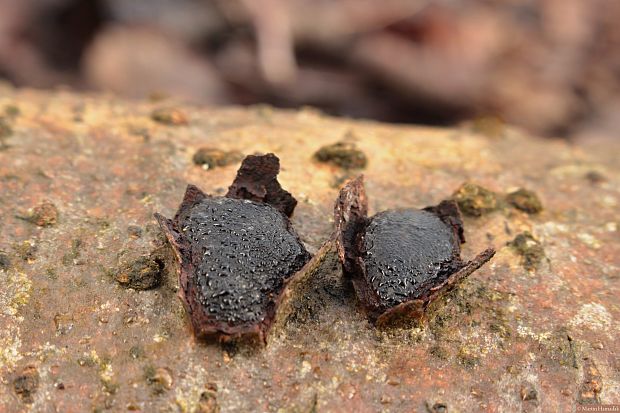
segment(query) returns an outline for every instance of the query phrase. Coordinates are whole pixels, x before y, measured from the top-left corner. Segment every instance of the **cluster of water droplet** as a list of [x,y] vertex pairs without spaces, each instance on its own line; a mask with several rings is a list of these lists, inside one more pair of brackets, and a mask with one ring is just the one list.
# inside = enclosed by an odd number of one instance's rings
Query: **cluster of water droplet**
[[197,299],[214,319],[232,324],[261,322],[265,317],[268,305],[282,289],[284,280],[303,267],[309,256],[297,237],[288,230],[286,218],[270,205],[244,200],[225,198],[208,198],[193,207],[182,228],[184,235],[190,240],[193,262],[200,261],[191,281],[197,286]]
[[367,281],[379,297],[383,305],[390,307],[421,296],[434,286],[440,283],[459,268],[459,252],[458,241],[453,231],[435,215],[427,211],[407,209],[385,211],[374,216],[368,225],[363,240],[364,250],[362,256],[365,263],[368,280]]

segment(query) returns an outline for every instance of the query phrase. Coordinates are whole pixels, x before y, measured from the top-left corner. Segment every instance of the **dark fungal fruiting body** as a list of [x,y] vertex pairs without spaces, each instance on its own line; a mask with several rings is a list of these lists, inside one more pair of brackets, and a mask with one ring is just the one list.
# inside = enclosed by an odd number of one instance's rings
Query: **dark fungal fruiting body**
[[281,291],[285,278],[301,269],[309,257],[296,235],[291,231],[287,219],[274,208],[267,204],[260,204],[252,201],[226,198],[206,198],[190,210],[187,217],[181,221],[181,232],[189,239],[191,256],[202,257],[196,264],[195,271],[196,284],[195,291],[197,303],[217,321],[237,325],[261,323],[265,317],[264,311],[268,306],[271,293]]
[[[250,156],[245,159],[236,179],[226,197],[210,197],[194,186],[188,186],[184,199],[175,217],[171,221],[158,214],[156,216],[173,247],[180,263],[180,296],[190,317],[194,332],[199,337],[213,336],[223,340],[240,337],[265,339],[265,335],[275,320],[277,308],[291,279],[300,272],[310,257],[291,225],[286,213],[293,213],[294,200],[290,194],[282,189],[275,178],[279,170],[279,161],[274,155]],[[240,190],[249,187],[253,190]]]
[[421,210],[409,209],[383,211],[372,217],[367,217],[367,202],[362,177],[357,177],[342,189],[335,208],[335,219],[337,227],[337,247],[345,275],[350,277],[357,295],[372,321],[378,325],[392,325],[403,320],[421,317],[429,303],[446,292],[490,259],[496,252],[492,249],[488,249],[467,263],[460,258],[460,244],[464,242],[462,222],[457,204],[453,201],[443,201],[439,205]]
[[362,249],[369,285],[377,294],[381,302],[391,307],[410,299],[415,299],[427,293],[436,279],[443,280],[459,269],[461,262],[459,255],[459,242],[454,231],[443,223],[435,214],[422,210],[405,209],[381,212],[370,219],[362,237]]

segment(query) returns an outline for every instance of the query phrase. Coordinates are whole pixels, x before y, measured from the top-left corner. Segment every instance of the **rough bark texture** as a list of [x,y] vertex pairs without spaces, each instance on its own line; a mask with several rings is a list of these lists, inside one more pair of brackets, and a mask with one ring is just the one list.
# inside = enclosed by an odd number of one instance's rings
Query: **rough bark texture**
[[[619,288],[620,247],[618,225],[620,174],[617,164],[620,142],[592,140],[581,144],[537,139],[510,128],[488,137],[464,127],[453,129],[407,127],[329,118],[311,110],[279,111],[264,107],[215,109],[181,106],[172,101],[128,102],[105,96],[19,91],[0,86],[0,113],[6,126],[0,138],[0,412],[168,411],[173,412],[250,411],[389,412],[460,411],[570,411],[578,403],[620,403]],[[341,276],[335,249],[326,249],[314,276],[299,281],[305,292],[289,304],[292,314],[263,349],[195,341],[176,293],[178,284],[170,265],[173,260],[152,214],[157,210],[171,217],[188,183],[198,185],[208,193],[224,195],[239,165],[235,164],[205,171],[191,160],[200,147],[277,154],[281,160],[280,183],[299,200],[292,222],[311,253],[332,235],[332,211],[340,183],[352,173],[313,161],[313,153],[323,146],[341,141],[346,134],[368,158],[365,174],[370,214],[390,208],[431,206],[448,197],[467,180],[501,194],[523,187],[536,193],[544,209],[532,215],[505,202],[479,217],[464,217],[464,260],[491,245],[498,250],[494,259],[429,308],[425,324],[381,332],[370,325]],[[164,264],[160,286],[146,290],[129,289],[115,280],[116,273],[146,259]],[[153,111],[164,107],[179,110],[187,119],[186,124],[163,123],[151,118]],[[41,225],[28,217],[50,203],[55,217]],[[522,243],[509,243],[525,232]],[[127,275],[145,277],[155,271]]]

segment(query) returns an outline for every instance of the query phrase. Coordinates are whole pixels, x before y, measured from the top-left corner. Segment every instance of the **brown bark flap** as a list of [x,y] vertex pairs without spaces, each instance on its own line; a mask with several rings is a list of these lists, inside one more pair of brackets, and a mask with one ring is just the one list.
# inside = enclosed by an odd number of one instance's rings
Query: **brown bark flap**
[[280,162],[278,157],[271,153],[264,155],[249,155],[244,159],[235,179],[230,187],[226,196],[231,198],[246,199],[270,204],[288,217],[292,215],[297,203],[296,199],[287,191],[283,189],[277,179],[280,169]]

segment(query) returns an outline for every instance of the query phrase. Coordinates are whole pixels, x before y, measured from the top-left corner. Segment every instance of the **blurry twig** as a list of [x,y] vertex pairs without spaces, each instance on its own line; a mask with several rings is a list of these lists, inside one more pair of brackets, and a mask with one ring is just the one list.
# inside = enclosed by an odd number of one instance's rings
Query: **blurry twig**
[[282,86],[290,84],[295,80],[297,68],[294,53],[294,46],[291,32],[290,15],[285,1],[279,0],[264,0],[260,2],[253,0],[242,0],[250,15],[256,32],[258,55],[258,63],[264,77],[270,84]]

